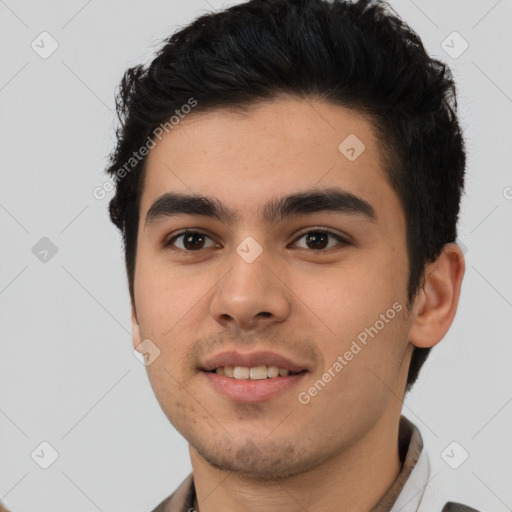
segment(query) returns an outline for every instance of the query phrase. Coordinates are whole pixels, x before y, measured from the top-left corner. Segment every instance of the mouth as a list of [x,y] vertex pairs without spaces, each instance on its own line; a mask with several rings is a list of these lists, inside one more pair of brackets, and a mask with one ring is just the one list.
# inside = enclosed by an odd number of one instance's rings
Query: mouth
[[260,351],[248,353],[244,353],[232,350],[220,353],[205,361],[198,369],[208,372],[216,372],[231,378],[252,379],[261,379],[270,377],[285,376],[298,373],[309,370],[307,365],[277,353],[270,351]]
[[308,370],[303,370],[296,372],[291,371],[287,369],[272,365],[261,365],[252,367],[242,366],[222,366],[206,372],[209,373],[213,373],[237,380],[262,380],[285,377],[296,375],[306,372]]
[[267,401],[286,390],[291,391],[304,377],[310,371],[307,366],[276,353],[268,351],[243,354],[235,351],[218,354],[204,363],[199,369],[206,378],[206,382],[218,394],[235,402],[250,403]]

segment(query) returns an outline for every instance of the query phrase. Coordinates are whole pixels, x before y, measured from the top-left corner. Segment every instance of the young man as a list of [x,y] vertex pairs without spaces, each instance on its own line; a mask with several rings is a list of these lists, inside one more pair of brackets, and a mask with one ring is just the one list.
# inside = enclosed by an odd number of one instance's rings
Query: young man
[[203,17],[171,36],[149,67],[138,66],[126,71],[117,106],[122,123],[108,171],[117,187],[110,205],[111,218],[123,233],[132,312],[134,347],[144,355],[152,388],[166,416],[189,443],[193,472],[154,512],[196,510],[201,512],[312,511],[472,511],[468,506],[438,500],[419,430],[400,413],[404,394],[412,387],[431,348],[443,339],[455,316],[464,272],[464,258],[455,241],[465,164],[464,144],[457,118],[455,88],[449,69],[427,55],[418,36],[382,3],[310,0],[255,0]]

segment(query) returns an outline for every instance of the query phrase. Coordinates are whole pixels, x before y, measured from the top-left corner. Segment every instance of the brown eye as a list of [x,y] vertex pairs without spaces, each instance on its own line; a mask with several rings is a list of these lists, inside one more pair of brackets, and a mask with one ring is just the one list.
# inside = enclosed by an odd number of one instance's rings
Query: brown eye
[[[210,237],[203,233],[194,231],[187,231],[175,236],[168,241],[165,245],[166,247],[170,246],[174,246],[175,248],[190,252],[198,251],[202,249],[210,247],[215,246],[215,243]],[[212,242],[208,247],[207,240],[209,240]],[[176,241],[181,241],[177,244],[175,244]]]
[[[313,230],[302,234],[297,240],[304,239],[306,246],[301,248],[311,249],[316,251],[320,251],[327,250],[334,246],[339,245],[348,245],[348,242],[340,236],[336,234],[329,231],[319,230]],[[329,238],[336,240],[339,243],[336,243],[329,245]]]

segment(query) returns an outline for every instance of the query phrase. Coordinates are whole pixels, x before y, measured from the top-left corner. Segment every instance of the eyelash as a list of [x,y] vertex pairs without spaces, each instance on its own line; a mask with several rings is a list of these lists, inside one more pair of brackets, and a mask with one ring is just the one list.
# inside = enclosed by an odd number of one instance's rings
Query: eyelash
[[[191,234],[202,235],[212,240],[213,239],[204,232],[193,230],[187,230],[171,238],[163,244],[164,248],[168,248],[182,251],[191,254],[201,252],[204,248],[194,251],[173,247],[173,242],[180,238]],[[302,233],[295,239],[294,243],[309,234],[317,233],[326,234],[339,241],[339,246],[351,245],[348,241],[339,235],[327,229],[319,228],[310,229]],[[309,249],[310,252],[321,253],[325,253],[334,247],[329,247],[329,248],[317,250]]]

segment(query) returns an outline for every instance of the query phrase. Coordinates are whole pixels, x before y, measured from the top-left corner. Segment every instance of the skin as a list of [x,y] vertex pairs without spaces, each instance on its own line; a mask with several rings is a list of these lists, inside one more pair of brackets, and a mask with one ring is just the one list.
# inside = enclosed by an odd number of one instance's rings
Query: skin
[[[243,114],[223,110],[189,115],[149,152],[141,204],[132,316],[134,348],[147,338],[160,348],[160,355],[147,369],[150,383],[165,414],[189,444],[197,496],[195,510],[212,512],[257,511],[369,511],[376,505],[399,474],[398,427],[412,347],[433,347],[444,337],[455,316],[464,270],[463,254],[456,244],[447,244],[439,258],[425,268],[426,281],[409,312],[406,307],[408,274],[405,218],[399,199],[385,178],[383,157],[370,120],[356,112],[319,101],[281,97],[255,106]],[[307,364],[309,371],[297,385],[261,403],[237,403],[213,390],[198,367],[204,358],[228,349],[251,350],[270,349]],[[362,216],[336,212],[319,212],[294,217],[269,225],[259,215],[260,208],[269,200],[294,193],[333,187],[349,191],[374,206],[377,223]],[[240,215],[231,226],[214,218],[184,214],[145,225],[146,213],[157,198],[168,191],[214,197]],[[404,308],[305,406],[298,401],[298,393],[309,389],[365,329],[371,326],[397,301]],[[187,228],[207,234],[200,249],[186,251],[183,236],[165,249],[161,244]],[[351,240],[347,245],[329,237],[329,247],[322,253],[304,235],[322,228]],[[337,148],[349,134],[356,134],[367,148],[355,161],[349,161]],[[264,249],[252,264],[241,258],[235,248],[249,235]]]

